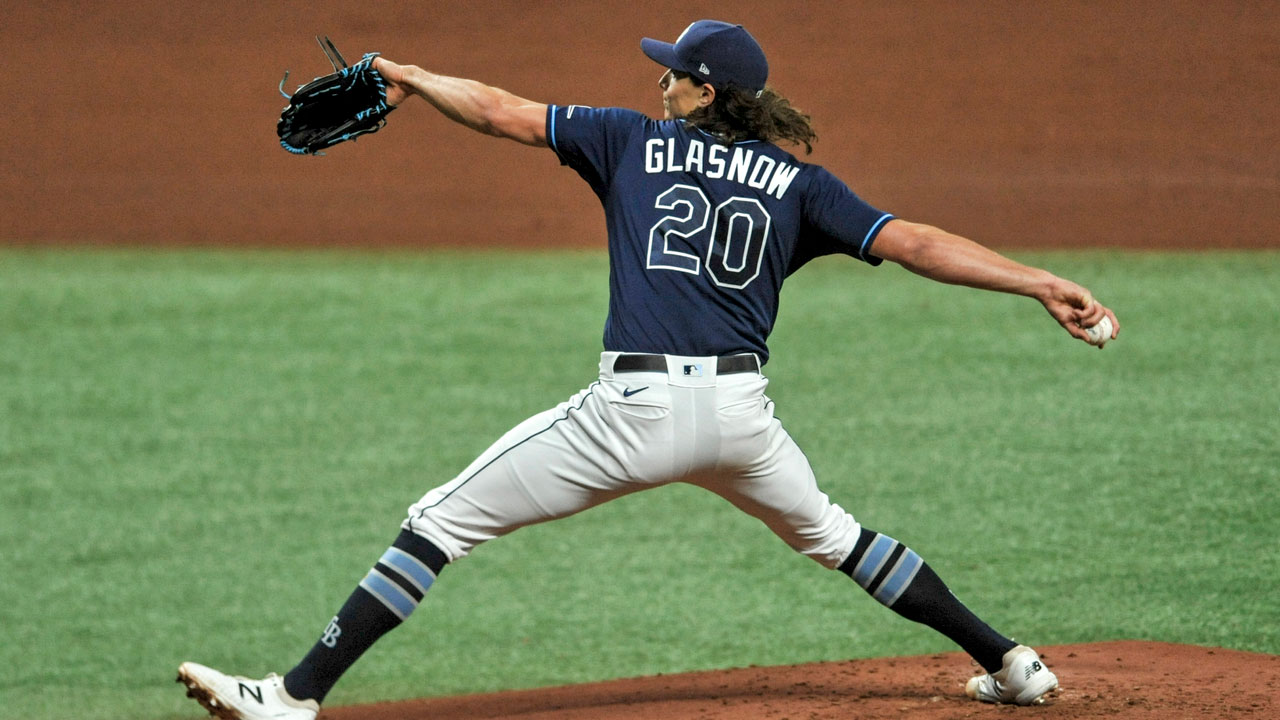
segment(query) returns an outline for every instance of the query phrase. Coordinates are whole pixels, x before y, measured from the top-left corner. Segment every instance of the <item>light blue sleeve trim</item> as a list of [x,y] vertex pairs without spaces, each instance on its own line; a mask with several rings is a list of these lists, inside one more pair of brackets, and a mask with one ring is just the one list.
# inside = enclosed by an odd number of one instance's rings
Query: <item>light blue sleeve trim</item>
[[886,213],[870,228],[863,241],[859,249],[859,258],[865,261],[867,258],[867,251],[882,225],[889,220],[894,219],[894,215]]
[[548,112],[549,116],[548,125],[548,141],[551,148],[558,156],[560,154],[555,139],[555,133],[556,113],[559,107],[554,105],[548,105]]

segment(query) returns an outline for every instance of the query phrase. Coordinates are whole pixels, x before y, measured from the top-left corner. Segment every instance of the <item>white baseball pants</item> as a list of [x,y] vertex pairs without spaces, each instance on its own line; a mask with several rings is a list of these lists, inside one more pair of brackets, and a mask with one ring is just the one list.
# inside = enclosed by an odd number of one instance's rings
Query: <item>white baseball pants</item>
[[509,431],[452,480],[432,490],[411,507],[403,527],[429,540],[455,561],[481,543],[529,525],[565,517],[624,495],[681,480],[717,493],[743,511],[759,519],[793,549],[834,570],[851,553],[861,528],[854,518],[820,491],[807,458],[773,415],[773,403],[765,395],[768,380],[757,371],[718,375],[716,357],[665,356],[667,370],[615,372],[616,351],[601,355],[599,380],[558,406],[531,417]]

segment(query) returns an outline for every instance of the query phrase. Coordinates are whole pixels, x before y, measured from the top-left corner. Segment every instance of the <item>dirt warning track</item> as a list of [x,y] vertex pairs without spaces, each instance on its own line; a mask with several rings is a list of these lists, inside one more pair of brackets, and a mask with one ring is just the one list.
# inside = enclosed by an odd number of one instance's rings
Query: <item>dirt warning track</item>
[[814,117],[820,139],[810,160],[828,166],[871,203],[907,219],[929,222],[1000,248],[1161,247],[1280,247],[1280,3],[1149,0],[1125,3],[1068,2],[732,3],[625,2],[309,3],[301,30],[296,5],[238,0],[209,4],[138,0],[127,3],[19,3],[6,10],[0,40],[11,57],[38,61],[48,81],[37,85],[16,72],[0,77],[4,162],[0,164],[0,243],[390,247],[603,247],[603,217],[588,187],[549,152],[483,137],[453,125],[419,101],[392,114],[384,131],[334,149],[325,158],[293,157],[278,147],[274,125],[284,104],[276,89],[285,68],[293,88],[329,68],[311,35],[328,34],[350,60],[369,50],[448,74],[473,77],[541,102],[624,106],[659,114],[658,68],[638,51],[641,35],[671,39],[697,16],[733,18],[755,33],[771,58],[771,84]]

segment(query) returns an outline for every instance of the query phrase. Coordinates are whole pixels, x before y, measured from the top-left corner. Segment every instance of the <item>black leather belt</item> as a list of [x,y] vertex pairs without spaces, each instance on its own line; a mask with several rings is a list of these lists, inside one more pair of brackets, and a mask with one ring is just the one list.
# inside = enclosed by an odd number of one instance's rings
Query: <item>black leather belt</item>
[[[613,363],[613,372],[633,372],[646,371],[665,372],[669,369],[665,355],[649,354],[620,354]],[[736,355],[719,357],[716,360],[716,373],[720,375],[749,372],[758,373],[760,369],[758,358],[753,354],[740,354]]]

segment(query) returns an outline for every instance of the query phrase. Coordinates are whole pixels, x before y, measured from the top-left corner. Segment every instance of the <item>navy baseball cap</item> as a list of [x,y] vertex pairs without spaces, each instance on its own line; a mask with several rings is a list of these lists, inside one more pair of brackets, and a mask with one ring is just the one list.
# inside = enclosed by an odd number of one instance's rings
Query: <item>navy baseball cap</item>
[[757,92],[763,90],[768,76],[768,63],[763,51],[757,42],[742,26],[713,20],[699,20],[688,26],[673,44],[647,38],[642,39],[641,48],[648,57],[665,67],[685,72],[716,87],[732,84]]

